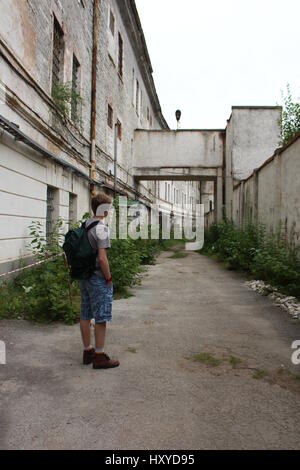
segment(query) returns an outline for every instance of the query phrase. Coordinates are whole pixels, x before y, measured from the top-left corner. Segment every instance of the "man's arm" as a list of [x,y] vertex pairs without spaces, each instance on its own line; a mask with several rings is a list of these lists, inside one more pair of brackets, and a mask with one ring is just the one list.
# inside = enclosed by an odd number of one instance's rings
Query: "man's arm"
[[98,258],[100,267],[104,276],[106,280],[110,280],[111,278],[109,263],[107,257],[106,249],[104,248],[99,248],[98,251]]

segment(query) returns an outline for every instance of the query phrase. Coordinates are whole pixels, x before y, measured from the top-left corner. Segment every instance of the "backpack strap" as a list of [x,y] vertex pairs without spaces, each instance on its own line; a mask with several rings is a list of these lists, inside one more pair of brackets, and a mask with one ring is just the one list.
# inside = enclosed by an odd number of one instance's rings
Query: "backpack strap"
[[83,223],[82,226],[86,232],[88,232],[93,228],[99,224],[99,221],[96,221],[92,223],[87,227],[86,226],[86,222]]

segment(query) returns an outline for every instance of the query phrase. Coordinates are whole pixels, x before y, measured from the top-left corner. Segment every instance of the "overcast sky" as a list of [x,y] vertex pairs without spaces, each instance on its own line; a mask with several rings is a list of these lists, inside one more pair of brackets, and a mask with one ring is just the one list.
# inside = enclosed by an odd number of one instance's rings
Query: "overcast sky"
[[281,102],[281,90],[286,90],[286,84],[290,83],[295,99],[300,97],[300,0],[184,0],[136,0],[137,6],[143,27],[154,72],[154,78],[163,113],[171,128],[176,128],[175,110],[179,108],[182,112],[181,128],[224,128],[230,115],[232,105],[275,105]]

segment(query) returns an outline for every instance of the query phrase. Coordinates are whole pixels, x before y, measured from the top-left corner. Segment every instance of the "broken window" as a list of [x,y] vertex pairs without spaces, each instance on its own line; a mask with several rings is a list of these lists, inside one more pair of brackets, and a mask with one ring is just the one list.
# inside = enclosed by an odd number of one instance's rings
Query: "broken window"
[[119,32],[118,38],[119,36],[119,45],[118,62],[118,72],[121,77],[123,77],[123,40],[120,33]]
[[62,29],[60,25],[55,16],[54,15],[53,38],[53,53],[52,76],[52,87],[57,85],[62,82],[63,77],[64,59],[64,34]]
[[108,108],[107,123],[110,128],[113,129],[113,111],[112,107],[108,104]]
[[78,97],[80,94],[80,65],[75,55],[73,55],[72,79],[72,89],[71,110],[71,116],[72,120],[76,121],[78,117],[79,112],[78,107]]

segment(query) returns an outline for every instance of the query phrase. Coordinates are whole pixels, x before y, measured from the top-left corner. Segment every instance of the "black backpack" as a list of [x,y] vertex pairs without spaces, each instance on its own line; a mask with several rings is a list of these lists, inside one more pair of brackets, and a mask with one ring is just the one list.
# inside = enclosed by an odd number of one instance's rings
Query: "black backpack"
[[99,221],[94,221],[87,228],[84,222],[80,228],[70,230],[66,235],[63,247],[70,269],[71,278],[79,280],[86,280],[90,278],[95,270],[95,266],[97,254],[93,249],[88,239],[87,233],[93,228],[98,225]]

